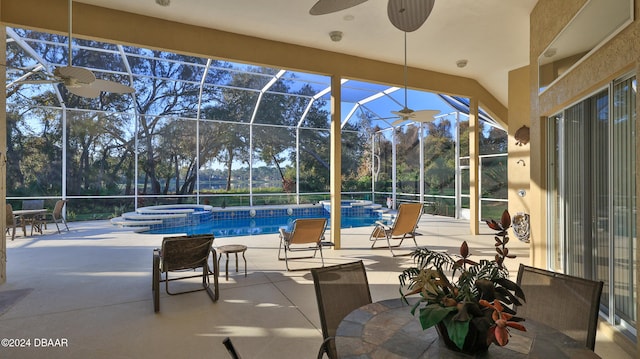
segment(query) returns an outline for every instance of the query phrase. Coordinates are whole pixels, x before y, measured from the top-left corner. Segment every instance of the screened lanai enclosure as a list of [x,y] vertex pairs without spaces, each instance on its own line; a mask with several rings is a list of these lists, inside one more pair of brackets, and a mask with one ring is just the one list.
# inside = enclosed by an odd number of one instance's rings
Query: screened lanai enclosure
[[[69,199],[66,218],[74,220],[111,218],[141,206],[182,203],[208,204],[218,207],[316,203],[329,198],[331,95],[331,78],[321,75],[199,57],[116,44],[74,38],[72,42],[73,65],[89,69],[100,79],[115,81],[135,88],[134,94],[101,93],[96,99],[76,96],[53,77],[54,69],[68,64],[67,36],[7,27],[7,200],[19,209],[22,198],[42,198],[52,203],[59,198]],[[346,79],[341,87],[342,198],[365,199],[386,206],[388,197],[395,204],[405,202],[424,202],[431,213],[460,217],[469,206],[469,172],[468,99]],[[480,116],[480,218],[497,217],[507,206],[507,134],[482,110]],[[402,109],[405,104],[416,110],[427,109],[440,111],[431,122],[407,122],[390,113]]]

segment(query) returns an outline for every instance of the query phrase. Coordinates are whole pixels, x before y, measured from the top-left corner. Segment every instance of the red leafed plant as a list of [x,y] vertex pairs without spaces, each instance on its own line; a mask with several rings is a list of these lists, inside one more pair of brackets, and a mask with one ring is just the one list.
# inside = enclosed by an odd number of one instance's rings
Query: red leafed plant
[[426,248],[418,248],[411,253],[416,266],[403,270],[399,277],[402,297],[417,294],[421,294],[421,300],[412,307],[412,314],[417,310],[423,330],[436,325],[444,325],[449,338],[460,350],[465,351],[469,345],[467,337],[472,327],[479,332],[486,333],[486,345],[493,343],[502,346],[508,343],[508,328],[526,330],[519,322],[523,319],[514,316],[515,312],[512,307],[519,305],[525,300],[525,296],[519,285],[508,279],[509,273],[503,262],[507,258],[516,258],[508,250],[507,245],[509,241],[508,230],[511,225],[511,217],[505,209],[499,222],[492,219],[485,222],[491,229],[496,230],[495,237],[496,256],[493,260],[481,260],[477,262],[471,259],[471,254],[466,240],[460,247],[459,255],[451,255],[445,252],[433,251]]

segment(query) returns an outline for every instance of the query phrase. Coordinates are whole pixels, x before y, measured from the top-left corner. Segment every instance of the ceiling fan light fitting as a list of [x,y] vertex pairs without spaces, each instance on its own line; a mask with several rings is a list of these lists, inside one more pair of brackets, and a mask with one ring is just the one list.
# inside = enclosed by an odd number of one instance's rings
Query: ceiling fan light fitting
[[170,5],[170,0],[156,0],[156,3],[161,6],[165,6],[165,7]]
[[330,37],[332,41],[337,42],[341,41],[343,36],[343,33],[340,31],[331,31],[329,34]]
[[469,61],[465,59],[461,59],[457,61],[456,60],[456,64],[458,68],[463,68],[467,66],[468,62]]

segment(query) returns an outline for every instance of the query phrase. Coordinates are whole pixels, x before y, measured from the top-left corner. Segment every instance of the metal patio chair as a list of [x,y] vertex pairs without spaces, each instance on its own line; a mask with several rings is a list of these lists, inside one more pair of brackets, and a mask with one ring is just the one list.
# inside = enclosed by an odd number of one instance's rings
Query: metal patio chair
[[69,228],[67,224],[66,220],[63,215],[63,211],[64,207],[67,202],[67,200],[58,200],[55,205],[53,210],[51,214],[52,219],[55,224],[59,234],[60,233],[61,233],[59,225],[59,223],[64,224],[65,227],[68,232]]
[[[198,235],[167,237],[163,239],[161,248],[154,249],[153,254],[153,267],[152,286],[155,312],[159,312],[159,282],[165,282],[165,291],[170,295],[174,295],[206,290],[208,295],[214,302],[218,300],[219,295],[218,280],[218,271],[215,251],[212,246],[214,239],[214,235],[208,234],[206,235]],[[201,288],[176,292],[169,291],[169,282],[186,279],[202,277]],[[198,274],[182,275],[173,278],[169,278],[169,272],[173,273],[191,270],[199,270]],[[213,254],[213,263],[212,268],[209,267],[208,260],[210,254]],[[209,278],[211,274],[214,278],[214,287],[212,291]]]
[[22,210],[43,210],[42,214],[35,215],[27,217],[24,217],[25,224],[31,225],[31,236],[33,235],[34,229],[42,235],[47,227],[47,216],[45,211],[44,213],[44,199],[31,199],[29,200],[22,200]]
[[16,228],[22,228],[24,237],[26,234],[26,226],[24,222],[20,217],[13,214],[13,209],[11,204],[7,203],[6,206],[6,235],[11,231],[11,240],[15,240]]
[[337,358],[334,338],[339,324],[350,312],[362,306],[372,302],[365,268],[362,260],[355,262],[320,268],[311,269],[324,339],[318,354],[319,359],[325,354],[331,359]]
[[[376,225],[370,236],[369,240],[373,242],[370,248],[388,248],[393,256],[396,257],[392,249],[399,247],[406,238],[412,238],[416,248],[418,247],[415,237],[415,230],[423,212],[423,204],[419,203],[403,203],[398,207],[398,211],[393,224],[389,226],[379,221],[376,222]],[[377,240],[386,239],[387,246],[383,247],[375,247]],[[399,244],[392,245],[390,240],[399,240]]]
[[599,312],[600,298],[603,286],[603,281],[595,281],[559,273],[549,271],[520,264],[516,283],[523,289],[527,301],[517,308],[517,315],[526,319],[529,318],[543,323],[558,330],[572,338],[583,343],[588,348],[594,351]]
[[[278,254],[278,259],[285,261],[287,271],[290,271],[289,264],[289,260],[296,259],[315,258],[316,252],[319,250],[322,262],[322,267],[324,267],[324,260],[322,251],[324,235],[327,222],[327,218],[302,218],[294,221],[292,231],[288,232],[282,228],[280,230],[280,242]],[[290,258],[288,252],[313,251],[313,255],[305,257],[296,257]]]

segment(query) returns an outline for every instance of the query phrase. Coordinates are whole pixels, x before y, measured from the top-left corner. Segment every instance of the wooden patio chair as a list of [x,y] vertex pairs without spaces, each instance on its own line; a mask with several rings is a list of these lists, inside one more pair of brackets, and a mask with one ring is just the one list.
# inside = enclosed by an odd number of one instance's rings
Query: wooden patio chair
[[[317,250],[320,254],[323,268],[324,266],[324,260],[322,251],[324,235],[327,222],[327,218],[302,218],[294,221],[292,231],[288,232],[282,228],[280,230],[280,242],[278,255],[278,259],[285,261],[287,271],[291,270],[288,264],[289,260],[296,259],[300,259],[315,258]],[[288,252],[313,251],[313,256],[299,257],[289,258]]]
[[[417,243],[415,237],[415,230],[419,220],[423,212],[423,204],[419,203],[404,203],[399,206],[396,218],[391,226],[389,226],[379,221],[376,222],[376,225],[370,236],[369,240],[373,242],[370,248],[388,248],[393,256],[397,256],[393,253],[393,248],[401,247],[400,246],[406,238],[411,238],[417,249]],[[386,239],[387,246],[383,247],[375,247],[377,240]],[[391,244],[391,240],[399,240],[399,244],[393,245]]]
[[15,240],[16,228],[22,228],[24,237],[26,235],[26,226],[24,222],[21,218],[13,214],[13,209],[11,204],[7,203],[6,206],[6,233],[7,235],[11,229],[11,240]]
[[61,233],[59,225],[59,223],[64,224],[65,227],[68,232],[69,230],[69,226],[68,228],[67,222],[63,214],[63,210],[65,205],[67,202],[67,200],[58,200],[55,204],[54,208],[51,214],[52,219],[55,224],[59,234],[60,233]]
[[516,283],[523,289],[527,301],[517,308],[517,316],[537,321],[559,330],[566,335],[584,344],[588,348],[594,351],[599,311],[600,301],[603,285],[603,281],[595,281],[549,271],[520,264]]
[[334,338],[340,322],[352,311],[362,306],[372,302],[365,268],[362,261],[343,264],[320,268],[311,269],[324,339],[318,354],[319,359],[325,354],[331,359],[337,358]]
[[[34,229],[41,234],[43,234],[45,228],[46,229],[47,217],[45,211],[41,214],[35,215],[24,218],[25,224],[29,224],[31,227],[31,236],[33,235]],[[44,210],[44,199],[32,199],[28,200],[22,200],[22,210]]]
[[[155,312],[159,312],[159,282],[165,282],[165,291],[170,295],[174,295],[206,290],[213,302],[217,301],[219,296],[218,279],[218,271],[215,251],[212,246],[214,239],[214,235],[208,234],[206,235],[198,235],[167,237],[163,238],[162,244],[161,248],[154,249],[153,254],[153,267],[152,286]],[[176,292],[169,291],[169,282],[186,279],[202,277],[201,288]],[[191,275],[181,275],[173,278],[169,278],[169,272],[192,271],[196,271],[199,270],[199,273]],[[209,267],[208,260],[210,253],[213,254],[213,268]],[[211,289],[209,277],[212,274],[214,278],[214,290]]]

